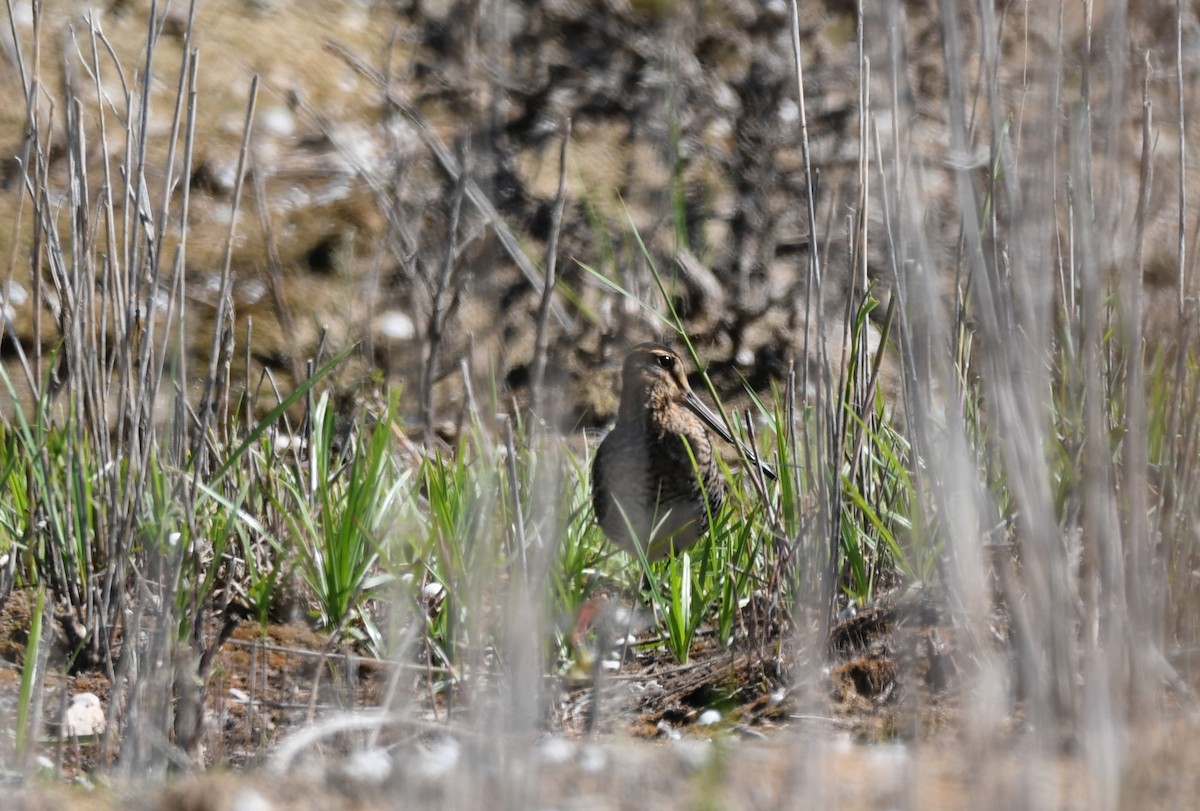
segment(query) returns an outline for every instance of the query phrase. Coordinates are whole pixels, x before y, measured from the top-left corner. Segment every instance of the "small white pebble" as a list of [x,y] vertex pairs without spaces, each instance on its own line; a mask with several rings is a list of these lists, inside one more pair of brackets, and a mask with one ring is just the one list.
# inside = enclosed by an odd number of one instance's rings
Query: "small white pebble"
[[418,772],[422,777],[433,780],[439,779],[451,773],[457,765],[461,754],[461,744],[453,738],[445,738],[421,750],[417,765]]
[[295,130],[295,119],[293,115],[286,107],[274,106],[263,111],[261,121],[263,130],[277,136],[291,136]]
[[725,118],[721,117],[714,120],[708,127],[706,133],[710,140],[718,142],[730,140],[734,135],[733,125]]
[[350,779],[360,783],[372,785],[381,785],[387,780],[391,773],[393,764],[391,758],[384,749],[377,747],[355,752],[346,759],[341,768],[341,773]]
[[0,298],[17,306],[25,304],[29,297],[27,292],[24,286],[18,282],[14,281],[9,285],[7,289]]
[[265,797],[256,790],[250,787],[240,787],[229,804],[230,811],[272,811],[273,806]]
[[244,305],[256,303],[263,298],[267,291],[265,283],[258,279],[250,279],[239,285],[237,292],[240,300]]
[[779,108],[778,113],[779,119],[785,124],[792,124],[799,120],[799,108],[795,101],[791,99],[784,99]]
[[411,340],[416,334],[415,326],[411,318],[403,312],[396,310],[390,310],[380,315],[377,320],[377,329],[382,336],[390,340],[401,341]]
[[278,434],[274,440],[274,449],[277,454],[283,454],[298,451],[302,449],[304,444],[304,439],[299,436],[292,436],[284,434]]
[[536,757],[540,762],[550,765],[561,765],[570,761],[575,753],[575,747],[571,742],[560,736],[552,736],[540,741],[535,750]]
[[708,709],[701,713],[698,718],[696,723],[701,726],[711,726],[717,723],[721,720],[722,716],[718,710],[712,709]]
[[100,734],[105,730],[106,722],[104,711],[98,696],[88,691],[74,696],[69,707],[66,712],[63,727],[64,734],[69,737],[95,735]]

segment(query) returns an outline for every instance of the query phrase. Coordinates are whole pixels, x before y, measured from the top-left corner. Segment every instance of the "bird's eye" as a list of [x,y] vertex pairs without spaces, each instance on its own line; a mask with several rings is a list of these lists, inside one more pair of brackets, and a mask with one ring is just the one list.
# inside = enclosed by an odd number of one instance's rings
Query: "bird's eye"
[[657,355],[657,360],[660,367],[666,370],[671,370],[674,366],[674,358],[669,355]]

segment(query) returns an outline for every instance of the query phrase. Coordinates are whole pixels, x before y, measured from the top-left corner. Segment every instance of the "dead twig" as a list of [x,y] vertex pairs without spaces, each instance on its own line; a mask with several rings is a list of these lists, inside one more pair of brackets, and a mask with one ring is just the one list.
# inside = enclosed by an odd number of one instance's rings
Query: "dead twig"
[[[458,182],[463,170],[452,154],[450,149],[416,107],[400,96],[400,91],[381,73],[368,65],[338,42],[326,41],[325,49],[342,59],[347,65],[373,83],[384,95],[387,101],[412,122],[419,136],[438,161],[452,182]],[[495,233],[505,250],[536,291],[541,295],[545,286],[541,272],[525,252],[516,236],[475,181],[468,179],[465,186],[467,199],[472,203]],[[574,332],[573,322],[561,305],[554,301],[549,308],[561,327],[570,335]]]
[[553,292],[556,281],[557,253],[566,198],[566,179],[568,148],[571,131],[571,123],[569,119],[563,122],[560,156],[560,171],[555,203],[553,210],[542,295],[537,317],[537,326],[530,387],[531,411],[537,414],[542,403],[543,387],[548,347],[548,322],[553,303]]

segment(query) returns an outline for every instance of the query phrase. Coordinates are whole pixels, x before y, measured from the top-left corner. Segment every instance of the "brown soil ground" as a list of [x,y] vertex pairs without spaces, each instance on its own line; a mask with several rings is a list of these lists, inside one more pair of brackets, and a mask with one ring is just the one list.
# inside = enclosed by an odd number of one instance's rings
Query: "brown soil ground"
[[[858,194],[855,8],[839,0],[801,4],[808,132],[821,190],[816,203],[825,279],[811,310],[807,299],[807,218],[786,4],[733,0],[716,5],[598,0],[509,5],[502,20],[491,19],[480,2],[433,0],[389,7],[334,0],[297,7],[217,0],[202,4],[192,45],[201,49],[200,104],[187,261],[193,348],[203,357],[211,344],[214,285],[227,245],[232,186],[251,75],[262,78],[250,165],[263,193],[248,188],[232,249],[237,340],[252,319],[251,381],[264,366],[278,376],[299,375],[323,338],[327,352],[361,340],[363,350],[338,371],[337,386],[349,402],[380,378],[418,390],[431,309],[428,284],[442,263],[453,182],[446,169],[465,157],[479,190],[534,263],[544,259],[559,176],[559,125],[571,117],[566,204],[558,246],[560,299],[551,320],[547,403],[558,404],[552,421],[570,430],[602,424],[616,409],[611,378],[627,346],[665,333],[653,315],[601,285],[585,268],[593,268],[662,312],[666,307],[648,270],[651,259],[722,395],[735,399],[747,384],[764,391],[790,367],[817,363],[816,312],[823,314],[828,357],[840,357],[849,276],[843,219]],[[452,420],[462,406],[461,358],[480,392],[499,382],[506,397],[524,403],[540,297],[475,206],[463,209],[433,420]],[[953,268],[958,236],[953,210],[939,16],[918,2],[900,16],[906,69],[889,75],[885,16],[868,8],[865,41],[881,148],[890,148],[892,84],[899,82],[909,118],[899,142],[926,211],[916,222],[930,230],[930,265]],[[1022,138],[1041,137],[1047,122],[1045,82],[1059,20],[1006,8],[997,106],[1022,112]],[[1174,129],[1157,132],[1145,247],[1148,321],[1157,335],[1172,334],[1179,146]],[[1139,177],[1140,81],[1123,87],[1130,115],[1106,121],[1096,171],[1115,216],[1127,216],[1136,201]],[[173,7],[156,55],[151,132],[168,132],[185,14]],[[95,18],[131,76],[145,41],[147,2],[121,0]],[[1127,21],[1131,52],[1174,55],[1173,34],[1152,14],[1134,13]],[[12,299],[14,336],[26,346],[54,346],[52,318],[36,336],[30,295]],[[1064,73],[1077,81],[1084,25],[1072,6],[1063,19]],[[867,273],[882,300],[895,282],[884,239],[868,244]],[[24,108],[10,104],[0,116],[0,145],[18,155],[24,132]],[[0,222],[19,218],[19,173],[13,163],[0,181]],[[1160,118],[1175,104],[1173,73],[1153,73],[1149,88]],[[46,8],[43,31],[64,35],[80,22],[66,6]],[[29,229],[0,229],[0,255],[27,255]],[[1132,235],[1116,228],[1104,262],[1128,263]],[[987,97],[973,99],[977,141],[989,143]],[[968,55],[978,46],[977,20],[968,12],[963,21]],[[56,87],[62,67],[44,54],[44,83]],[[898,393],[898,368],[885,362],[883,390]],[[1108,73],[1098,69],[1091,78],[1097,99],[1107,92]],[[63,155],[51,153],[50,174],[66,179]],[[883,205],[873,202],[871,227],[883,232]],[[13,279],[29,293],[28,270],[17,265]],[[151,157],[165,157],[165,138],[151,142]],[[953,279],[948,273],[939,293],[950,303]],[[17,74],[9,70],[0,79],[18,93]],[[238,351],[232,378],[246,379]],[[969,59],[970,82],[981,67]],[[1109,19],[1097,11],[1096,31]],[[1096,45],[1097,62],[1111,52]]]
[[[216,0],[201,4],[198,31],[205,125],[199,134],[188,267],[199,326],[190,340],[199,355],[211,342],[213,302],[203,292],[224,252],[231,187],[250,75],[264,77],[253,169],[263,178],[263,201],[249,204],[234,251],[238,328],[254,318],[252,365],[298,375],[324,334],[335,349],[361,339],[366,350],[340,371],[336,384],[349,401],[377,378],[416,387],[430,314],[429,269],[439,267],[454,184],[430,147],[435,140],[470,165],[482,191],[532,256],[544,256],[557,184],[559,125],[571,116],[570,189],[560,242],[561,284],[574,295],[553,322],[550,379],[564,429],[601,424],[614,410],[611,373],[625,346],[661,332],[649,315],[596,282],[583,266],[593,267],[661,307],[631,222],[658,268],[673,269],[669,291],[724,394],[768,386],[804,357],[807,227],[785,4],[736,0],[717,4],[588,0],[505,5],[503,20],[487,18],[479,2],[285,4]],[[201,704],[197,763],[245,773],[179,777],[172,785],[97,776],[109,765],[101,742],[42,739],[36,749],[52,770],[97,790],[31,787],[3,798],[3,808],[193,809],[459,807],[581,808],[964,807],[1193,807],[1200,757],[1185,699],[1163,695],[1178,720],[1132,733],[1123,752],[1099,753],[1077,740],[1029,743],[1018,707],[975,734],[955,634],[935,607],[882,604],[835,627],[829,642],[806,646],[781,629],[767,642],[718,651],[700,637],[690,665],[630,649],[615,671],[585,668],[538,691],[545,721],[535,730],[486,736],[465,719],[483,703],[463,693],[453,706],[422,701],[433,673],[408,663],[375,662],[336,647],[304,625],[236,625],[216,653]],[[454,269],[454,306],[438,379],[435,420],[456,414],[463,397],[458,358],[485,389],[496,380],[507,401],[525,402],[539,296],[476,209],[468,210]],[[836,232],[857,191],[855,4],[827,0],[801,4],[812,162],[822,170],[817,220]],[[934,4],[903,4],[904,80],[914,109],[906,147],[922,172],[930,222],[950,201],[940,24]],[[1154,303],[1173,296],[1173,167],[1181,145],[1164,129],[1149,220],[1146,290]],[[1005,19],[1003,104],[1018,109],[1057,28],[1013,13]],[[0,717],[14,706],[29,625],[29,595],[16,591],[0,608]],[[106,675],[93,669],[62,677],[62,650],[52,653],[41,714],[52,732],[71,696],[86,690],[111,703]],[[1109,194],[1131,206],[1137,192],[1138,115],[1113,119]],[[842,239],[830,239],[820,309],[829,317],[829,356],[838,357],[849,265]],[[116,0],[98,14],[116,50],[134,65],[150,3]],[[1149,12],[1129,16],[1129,53],[1174,54],[1173,34]],[[876,99],[891,99],[882,19],[868,12]],[[11,340],[51,347],[56,337],[15,299]],[[13,103],[0,110],[0,144],[19,152],[25,110]],[[0,176],[0,223],[17,220],[19,175]],[[887,291],[891,266],[881,242],[869,246],[868,274]],[[276,774],[282,744],[309,730],[323,734]],[[183,47],[175,8],[158,59],[177,64]],[[407,712],[340,730],[336,719],[382,706]],[[1064,47],[1076,54],[1084,25],[1073,3],[1063,22]],[[27,255],[21,230],[0,227],[0,255]],[[958,233],[948,226],[931,259],[952,268]],[[47,9],[46,30],[65,36],[75,8]],[[1159,71],[1150,82],[1156,99],[1171,99],[1173,76]],[[385,768],[353,754],[386,747]],[[388,330],[396,315],[410,322],[412,338]],[[5,65],[5,93],[14,93],[16,72]],[[1126,45],[1097,41],[1097,57]],[[896,392],[898,371],[889,365],[886,390]],[[57,53],[45,69],[57,85]],[[64,646],[71,629],[55,623]]]
[[[120,785],[86,794],[64,788],[17,792],[6,799],[6,807],[19,811],[49,811],[65,807],[88,811],[126,808],[135,811],[241,811],[245,809],[280,808],[309,811],[333,808],[380,811],[420,805],[425,808],[574,808],[582,810],[697,807],[730,809],[843,808],[852,811],[905,807],[935,810],[975,807],[1058,808],[1074,811],[1094,808],[1185,809],[1194,807],[1199,769],[1196,747],[1180,747],[1177,742],[1194,734],[1192,725],[1179,724],[1139,736],[1120,789],[1087,779],[1081,766],[1070,758],[1029,754],[1016,747],[994,748],[939,744],[854,747],[827,736],[815,744],[782,734],[768,742],[735,740],[633,746],[617,743],[567,745],[562,751],[524,741],[505,742],[529,748],[529,753],[491,758],[492,778],[482,777],[487,768],[470,768],[468,754],[451,777],[412,770],[371,786],[340,776],[324,779],[303,775],[223,775],[181,780],[169,789],[152,791]],[[489,758],[480,756],[475,765],[488,764]],[[975,757],[986,758],[986,770]]]
[[[60,779],[11,791],[3,807],[31,811],[60,808],[219,811],[288,807],[295,809],[428,807],[713,808],[839,807],[959,809],[986,797],[988,807],[1090,808],[1188,808],[1199,785],[1200,749],[1187,744],[1200,718],[1188,696],[1163,696],[1176,721],[1137,727],[1112,764],[1120,774],[1107,775],[1085,742],[1068,737],[1048,742],[1024,727],[1019,706],[990,728],[961,702],[979,698],[961,678],[965,668],[938,604],[926,597],[886,603],[840,622],[806,671],[800,646],[778,648],[778,634],[762,649],[715,650],[701,635],[689,664],[679,665],[660,649],[640,655],[632,645],[620,666],[556,678],[541,694],[544,721],[522,733],[498,731],[476,709],[497,706],[483,678],[471,692],[440,692],[435,703],[428,702],[430,673],[416,663],[379,661],[336,647],[305,625],[239,624],[218,651],[204,703],[197,768],[182,763],[169,780],[133,778],[106,758],[102,738],[62,739],[56,732],[67,697],[88,690],[111,702],[104,674],[89,671],[62,678],[61,649],[51,652],[43,710],[46,736],[33,751],[45,771]],[[18,683],[33,595],[14,591],[0,611],[0,703],[11,709]]]
[[[666,741],[725,732],[755,739],[809,717],[860,742],[925,739],[940,730],[959,690],[951,630],[942,623],[936,606],[917,600],[876,606],[835,626],[831,645],[811,658],[818,663],[808,679],[794,680],[805,654],[800,646],[780,647],[780,629],[769,630],[758,645],[745,638],[735,647],[719,649],[703,628],[692,646],[690,661],[681,665],[655,640],[660,629],[644,622],[629,645],[613,644],[581,664],[565,663],[563,674],[542,692],[544,733],[574,739],[625,737]],[[236,624],[217,650],[205,694],[201,739],[194,759],[199,766],[262,767],[278,743],[317,720],[378,708],[400,712],[421,729],[463,729],[457,722],[474,723],[480,705],[493,698],[487,675],[465,679],[473,689],[430,691],[432,672],[415,661],[386,661],[360,656],[300,622],[264,626],[247,621]],[[106,709],[112,700],[106,676],[88,666],[64,676],[67,634],[61,618],[53,622],[43,708],[48,736],[38,753],[51,759],[69,780],[106,761],[99,741],[59,741],[60,718],[74,694],[94,692]],[[17,590],[0,604],[0,702],[13,707],[24,661],[34,596]],[[221,632],[213,623],[205,640],[211,645]]]

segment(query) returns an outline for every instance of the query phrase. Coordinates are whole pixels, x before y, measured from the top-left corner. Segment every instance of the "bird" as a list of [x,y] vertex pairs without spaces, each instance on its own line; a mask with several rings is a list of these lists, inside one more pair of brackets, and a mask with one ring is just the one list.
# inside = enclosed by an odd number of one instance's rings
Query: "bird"
[[[658,343],[641,343],[628,352],[622,367],[620,403],[615,424],[597,449],[592,466],[592,501],[597,522],[606,536],[620,549],[651,561],[667,557],[672,551],[681,552],[698,542],[709,529],[710,516],[716,516],[725,501],[725,485],[709,433],[709,429],[730,444],[737,444],[722,424],[691,390],[681,358],[668,346]],[[773,478],[774,473],[743,447],[747,457]]]

